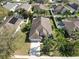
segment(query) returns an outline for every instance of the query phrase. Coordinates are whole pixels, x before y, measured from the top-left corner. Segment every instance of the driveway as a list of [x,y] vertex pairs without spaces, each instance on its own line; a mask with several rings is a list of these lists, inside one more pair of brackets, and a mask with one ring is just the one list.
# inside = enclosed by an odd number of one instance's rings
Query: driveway
[[40,56],[40,42],[31,42],[30,51],[30,56]]

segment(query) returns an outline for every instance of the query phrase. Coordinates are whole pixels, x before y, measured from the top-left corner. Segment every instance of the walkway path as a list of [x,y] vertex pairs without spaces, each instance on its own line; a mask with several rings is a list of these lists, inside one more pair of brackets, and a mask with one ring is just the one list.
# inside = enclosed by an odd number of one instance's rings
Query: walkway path
[[11,57],[13,58],[12,59],[16,58],[17,59],[79,59],[79,57],[56,57],[44,56],[37,57],[35,56],[28,56],[24,55],[26,56],[22,55],[15,55]]
[[30,51],[30,56],[40,56],[40,42],[31,42]]

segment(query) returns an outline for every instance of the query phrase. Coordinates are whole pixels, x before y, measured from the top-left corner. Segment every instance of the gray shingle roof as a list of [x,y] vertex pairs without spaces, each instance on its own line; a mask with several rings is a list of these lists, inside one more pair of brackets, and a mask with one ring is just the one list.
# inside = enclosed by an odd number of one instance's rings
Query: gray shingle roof
[[64,25],[65,23],[65,28],[68,32],[69,34],[73,34],[72,33],[74,30],[75,29],[77,28],[75,27],[79,28],[79,19],[75,18],[71,18],[71,20],[69,19],[71,21],[63,21]]
[[48,18],[40,17],[41,18],[37,18],[33,19],[32,23],[32,27],[30,31],[29,38],[32,39],[36,39],[36,42],[39,38],[41,41],[41,35],[45,35],[43,36],[50,35],[52,32],[51,25],[49,19]]
[[56,6],[54,6],[53,11],[54,15],[55,14],[61,13],[64,8],[64,6],[60,5]]

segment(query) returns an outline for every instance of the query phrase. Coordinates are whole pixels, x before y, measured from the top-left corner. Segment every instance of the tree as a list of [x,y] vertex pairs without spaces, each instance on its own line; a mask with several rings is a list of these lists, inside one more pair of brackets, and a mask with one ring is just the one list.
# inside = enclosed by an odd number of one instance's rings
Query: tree
[[75,45],[70,42],[65,43],[67,44],[62,44],[59,48],[59,53],[60,51],[61,55],[66,56],[73,56],[75,51],[74,46]]
[[13,55],[15,48],[14,50],[13,39],[11,36],[11,33],[7,31],[6,30],[5,28],[4,30],[0,31],[0,59],[9,59],[10,56]]
[[51,37],[45,37],[43,42],[42,53],[42,54],[49,55],[50,55],[50,51],[51,53],[55,48],[56,44],[53,38]]
[[15,12],[17,12],[25,18],[23,19],[27,19],[28,15],[28,12],[25,10],[21,8],[20,9]]
[[29,18],[27,17],[32,18],[33,14],[21,8],[22,9],[17,10],[16,12],[17,12],[25,18],[23,19],[25,19]]
[[79,39],[77,39],[76,41],[75,39],[74,46],[75,51],[73,55],[75,56],[79,56]]
[[46,15],[46,13],[47,11],[42,9],[37,5],[33,7],[33,9],[34,13],[38,15],[38,16],[42,15]]
[[8,16],[12,16],[14,12],[13,11],[9,11],[11,12],[8,12]]
[[27,24],[25,24],[25,26],[20,30],[23,32],[29,32],[31,27],[31,21]]
[[60,30],[56,29],[55,32],[57,33],[55,33],[57,45],[56,47],[60,54],[60,55],[65,56],[72,56],[73,55],[75,50],[74,49],[74,43],[70,43],[73,41],[68,41],[64,36],[62,32]]
[[71,16],[71,12],[69,10],[64,13],[64,14],[66,17],[67,19],[69,15],[70,16]]

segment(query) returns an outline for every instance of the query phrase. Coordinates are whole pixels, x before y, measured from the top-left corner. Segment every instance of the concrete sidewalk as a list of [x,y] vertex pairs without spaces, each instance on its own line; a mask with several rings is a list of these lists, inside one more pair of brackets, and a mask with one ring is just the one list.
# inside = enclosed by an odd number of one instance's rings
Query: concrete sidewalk
[[40,56],[40,42],[31,42],[30,51],[30,56]]

